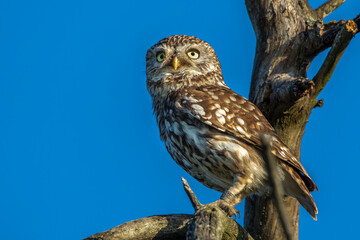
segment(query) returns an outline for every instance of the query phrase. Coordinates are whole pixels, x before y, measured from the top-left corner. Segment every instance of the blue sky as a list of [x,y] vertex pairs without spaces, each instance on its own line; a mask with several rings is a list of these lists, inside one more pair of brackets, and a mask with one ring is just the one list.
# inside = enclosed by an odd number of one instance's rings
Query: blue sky
[[[156,214],[193,213],[193,209],[182,188],[181,176],[187,179],[202,203],[216,201],[220,194],[201,185],[173,162],[160,139],[151,107],[151,100],[145,85],[145,54],[147,49],[163,37],[178,34],[194,35],[209,42],[218,54],[227,84],[241,95],[248,96],[255,46],[255,38],[243,1],[173,1],[86,1],[34,1],[2,0],[0,4],[0,189],[0,235],[2,239],[80,239],[131,220]],[[312,194],[320,210],[317,223],[301,208],[300,239],[351,239],[357,232],[357,222],[360,212],[358,204],[359,148],[359,103],[360,73],[357,67],[360,60],[360,43],[358,35],[351,43],[337,67],[330,82],[320,96],[325,99],[323,108],[313,110],[302,143],[302,162],[321,190]],[[325,21],[354,18],[360,11],[360,1],[350,0],[328,17]],[[325,55],[321,54],[308,71],[310,77],[314,75]],[[243,203],[237,207],[243,213]],[[320,1],[310,1],[315,4],[320,5]]]

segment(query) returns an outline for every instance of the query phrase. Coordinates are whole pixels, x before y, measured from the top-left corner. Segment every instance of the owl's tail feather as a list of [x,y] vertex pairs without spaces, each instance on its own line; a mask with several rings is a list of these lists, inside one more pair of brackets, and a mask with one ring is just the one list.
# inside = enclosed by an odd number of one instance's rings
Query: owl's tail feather
[[308,195],[297,197],[297,199],[300,203],[310,214],[313,218],[315,220],[317,220],[317,218],[316,214],[318,213],[318,210],[316,205],[310,193],[308,193]]
[[298,173],[293,169],[291,168],[285,168],[285,176],[283,184],[284,188],[285,195],[289,195],[297,199],[302,206],[308,211],[315,221],[316,219],[317,221],[317,216],[318,210],[313,198],[310,193],[308,189]]

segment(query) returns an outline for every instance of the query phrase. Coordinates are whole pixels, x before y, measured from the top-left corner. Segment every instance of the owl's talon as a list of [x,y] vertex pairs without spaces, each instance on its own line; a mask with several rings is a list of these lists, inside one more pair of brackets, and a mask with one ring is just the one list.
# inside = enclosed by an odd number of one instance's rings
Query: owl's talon
[[216,206],[220,208],[225,212],[231,217],[234,216],[236,220],[237,217],[241,218],[240,217],[241,215],[239,210],[236,209],[224,200],[220,199],[216,201],[207,205],[212,206]]

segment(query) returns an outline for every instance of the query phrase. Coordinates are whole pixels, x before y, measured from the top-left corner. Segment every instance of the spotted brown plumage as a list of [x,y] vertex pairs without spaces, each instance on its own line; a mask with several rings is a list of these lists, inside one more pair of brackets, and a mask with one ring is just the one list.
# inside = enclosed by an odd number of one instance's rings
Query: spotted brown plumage
[[161,138],[165,143],[167,150],[175,161],[192,176],[208,187],[223,193],[221,199],[215,202],[230,214],[236,213],[233,207],[249,194],[261,194],[269,189],[262,153],[260,134],[270,134],[272,138],[272,152],[278,159],[278,173],[283,184],[285,193],[296,198],[309,213],[316,219],[317,209],[310,192],[317,188],[312,180],[300,162],[291,151],[276,134],[273,128],[258,108],[245,98],[232,91],[224,82],[219,61],[215,52],[209,44],[197,38],[183,35],[175,35],[161,40],[148,50],[146,57],[147,87],[153,101],[154,112],[156,116]]

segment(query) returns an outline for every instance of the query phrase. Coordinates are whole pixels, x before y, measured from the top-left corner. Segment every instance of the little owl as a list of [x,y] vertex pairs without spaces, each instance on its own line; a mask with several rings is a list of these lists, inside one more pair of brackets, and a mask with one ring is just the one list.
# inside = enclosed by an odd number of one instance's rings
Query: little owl
[[224,82],[220,64],[213,48],[206,42],[195,37],[183,35],[175,35],[161,40],[149,49],[146,55],[147,88],[153,100],[153,106],[160,132],[160,136],[172,158],[186,171],[192,176],[206,186],[223,193],[220,199],[213,203],[225,210],[228,214],[233,215],[237,212],[234,208],[246,196],[252,194],[261,194],[269,190],[268,175],[262,155],[262,146],[259,134],[268,134],[272,136],[272,153],[277,157],[278,171],[285,194],[296,198],[300,203],[311,215],[315,219],[318,211],[310,192],[317,188],[312,180],[300,162],[291,151],[275,133],[273,128],[258,108],[252,103],[229,88]]

